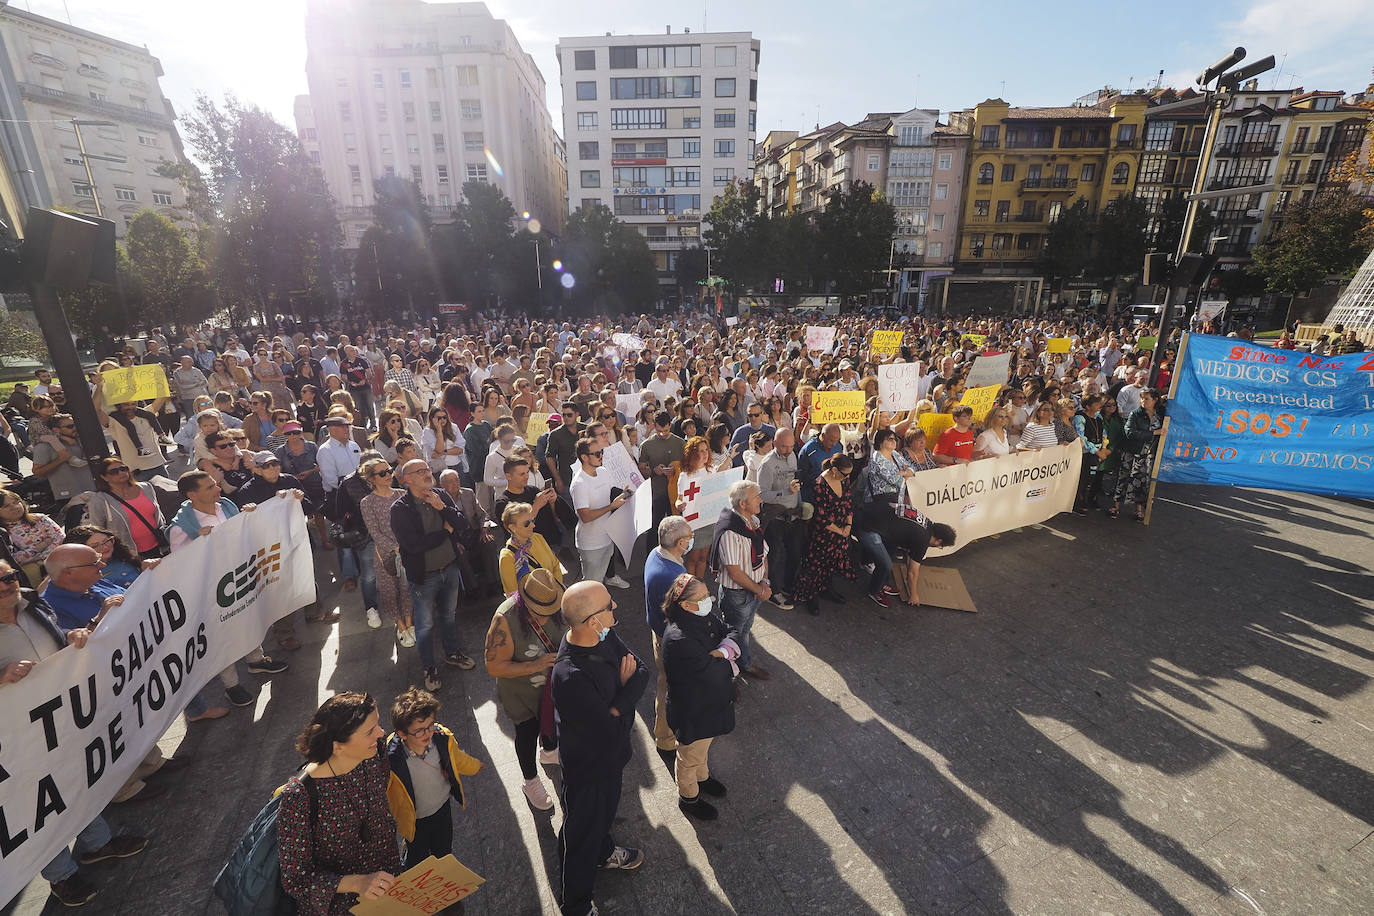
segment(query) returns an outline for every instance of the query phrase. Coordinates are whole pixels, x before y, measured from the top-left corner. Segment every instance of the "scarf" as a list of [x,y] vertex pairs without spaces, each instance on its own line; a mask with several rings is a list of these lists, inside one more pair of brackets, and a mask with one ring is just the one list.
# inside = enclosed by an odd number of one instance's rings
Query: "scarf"
[[731,508],[727,508],[722,511],[720,520],[718,520],[709,558],[711,569],[719,569],[720,541],[725,531],[733,532],[747,539],[750,544],[750,559],[751,569],[758,570],[763,564],[765,557],[765,541],[762,527],[752,528],[742,516]]

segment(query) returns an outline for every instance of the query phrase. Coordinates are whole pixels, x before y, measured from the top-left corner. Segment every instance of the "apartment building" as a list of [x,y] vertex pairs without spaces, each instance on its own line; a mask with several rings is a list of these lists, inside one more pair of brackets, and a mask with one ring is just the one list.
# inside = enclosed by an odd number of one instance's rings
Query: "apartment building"
[[1147,229],[1152,245],[1164,244],[1158,237],[1163,224],[1165,210],[1171,200],[1183,200],[1192,190],[1205,137],[1208,109],[1205,97],[1189,88],[1179,93],[1172,89],[1162,89],[1148,94],[1150,106],[1146,111],[1144,139],[1135,192],[1145,203],[1150,213],[1150,222]]
[[699,245],[702,219],[727,185],[753,179],[760,44],[749,32],[710,33],[672,32],[671,27],[663,35],[612,35],[560,38],[556,49],[561,71],[564,131],[569,156],[568,203],[570,210],[601,204],[645,235],[654,254],[664,300],[674,297],[676,260],[682,250]]
[[6,108],[26,121],[22,146],[27,148],[21,184],[30,203],[63,207],[113,220],[120,237],[133,217],[143,209],[153,209],[175,220],[185,220],[185,196],[179,182],[160,173],[164,163],[183,161],[184,155],[171,104],[163,95],[158,82],[163,73],[161,63],[147,49],[6,5],[0,7],[0,35],[4,52]]
[[483,2],[427,3],[415,0],[311,0],[306,17],[308,100],[297,102],[297,130],[312,157],[315,152],[340,213],[345,249],[354,249],[372,220],[375,180],[389,175],[418,182],[437,222],[448,220],[467,180],[498,185],[518,212],[527,211],[551,231],[560,231],[565,217],[564,190],[566,179],[559,140],[547,107],[545,79],[505,20],[494,18]]

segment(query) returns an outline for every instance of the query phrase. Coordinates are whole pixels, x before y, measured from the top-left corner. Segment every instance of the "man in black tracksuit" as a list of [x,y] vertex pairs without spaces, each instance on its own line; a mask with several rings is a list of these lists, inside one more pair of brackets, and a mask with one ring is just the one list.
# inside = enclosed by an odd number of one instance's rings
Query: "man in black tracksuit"
[[597,869],[635,869],[644,861],[641,850],[617,846],[610,833],[620,798],[623,771],[632,756],[631,737],[635,708],[649,680],[649,671],[613,631],[615,604],[603,584],[587,580],[567,588],[561,610],[570,628],[564,638],[552,674],[552,691],[561,757],[564,825],[558,837],[562,882],[562,913],[566,916],[583,916],[594,912],[592,896]]

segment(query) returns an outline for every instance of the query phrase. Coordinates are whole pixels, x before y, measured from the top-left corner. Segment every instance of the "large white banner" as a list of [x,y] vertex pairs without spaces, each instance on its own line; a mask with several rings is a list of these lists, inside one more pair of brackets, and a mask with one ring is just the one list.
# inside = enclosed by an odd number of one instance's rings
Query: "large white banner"
[[1043,521],[1073,508],[1082,458],[1082,446],[1076,442],[1044,449],[1020,451],[1005,456],[919,472],[907,481],[908,500],[933,521],[950,525],[958,535],[954,548],[932,548],[926,556],[935,557],[949,554],[975,539]]
[[52,857],[102,811],[194,695],[214,677],[260,643],[270,623],[315,599],[315,581],[305,520],[296,500],[273,499],[220,525],[135,581],[122,604],[104,618],[84,648],[69,647],[38,663],[23,680],[0,688],[0,861],[0,903],[13,899]]

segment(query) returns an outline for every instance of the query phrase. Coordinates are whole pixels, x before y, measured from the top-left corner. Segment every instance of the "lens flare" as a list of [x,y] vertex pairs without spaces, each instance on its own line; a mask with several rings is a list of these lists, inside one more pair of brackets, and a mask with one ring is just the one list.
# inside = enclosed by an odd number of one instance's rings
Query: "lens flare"
[[563,262],[560,260],[554,260],[551,265],[555,271],[562,271],[564,268]]
[[483,151],[486,160],[497,177],[504,177],[504,170],[489,147],[484,146]]
[[570,273],[564,273],[560,278],[561,285],[566,289],[572,289],[575,284],[575,277]]
[[534,234],[538,234],[542,230],[542,225],[537,218],[530,218],[527,222],[528,231]]

